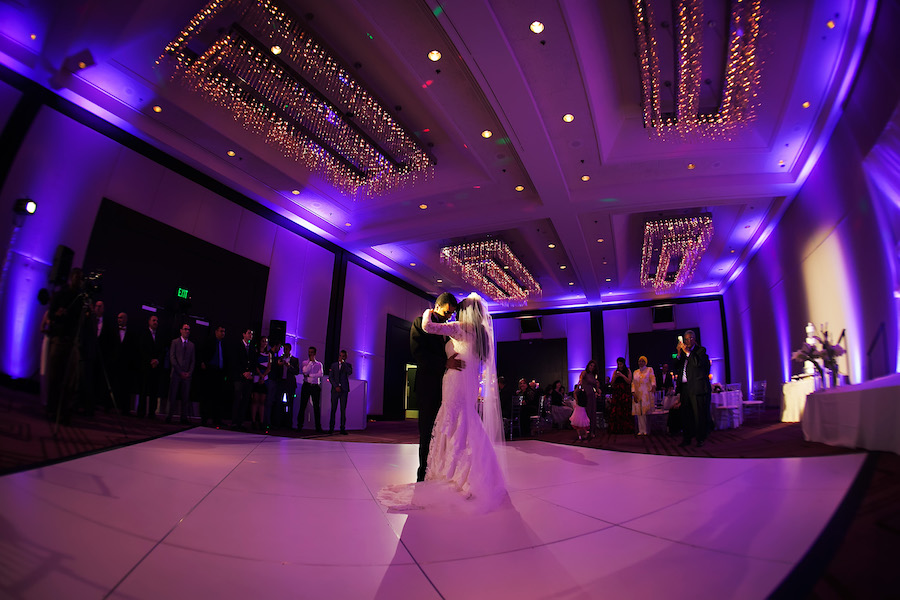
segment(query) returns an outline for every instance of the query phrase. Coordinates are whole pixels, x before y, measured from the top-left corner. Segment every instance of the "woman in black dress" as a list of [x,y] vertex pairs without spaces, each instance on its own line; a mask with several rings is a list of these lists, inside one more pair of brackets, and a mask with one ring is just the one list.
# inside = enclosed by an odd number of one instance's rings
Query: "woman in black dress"
[[634,419],[632,413],[632,407],[633,397],[631,389],[632,375],[625,362],[624,357],[618,357],[617,362],[617,369],[610,375],[611,393],[612,398],[609,413],[609,431],[613,434],[627,434],[634,433]]

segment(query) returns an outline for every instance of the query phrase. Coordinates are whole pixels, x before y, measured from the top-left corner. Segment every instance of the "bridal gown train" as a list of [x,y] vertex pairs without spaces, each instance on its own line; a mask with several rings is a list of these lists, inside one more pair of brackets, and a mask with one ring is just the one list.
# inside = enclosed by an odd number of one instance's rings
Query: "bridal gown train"
[[459,323],[429,323],[426,332],[452,336],[447,343],[447,356],[457,355],[467,365],[462,371],[450,370],[445,374],[442,384],[442,401],[432,433],[425,481],[420,483],[389,486],[381,490],[378,495],[379,500],[391,510],[399,511],[423,508],[480,513],[497,509],[509,501],[502,471],[494,448],[477,411],[479,380],[479,361],[468,335]]

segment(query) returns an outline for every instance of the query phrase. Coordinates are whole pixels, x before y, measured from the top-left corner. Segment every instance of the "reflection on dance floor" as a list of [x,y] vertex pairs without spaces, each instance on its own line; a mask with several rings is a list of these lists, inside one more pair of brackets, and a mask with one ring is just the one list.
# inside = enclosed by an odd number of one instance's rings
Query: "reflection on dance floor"
[[[763,598],[773,591],[804,555],[843,498],[866,456],[858,454],[811,458],[753,459],[712,459],[620,453],[532,441],[512,442],[504,450],[513,507],[477,517],[422,512],[388,513],[374,498],[382,486],[414,480],[418,446],[278,438],[197,428],[149,442],[0,478],[0,512],[4,517],[2,542],[5,567],[0,570],[1,595],[18,598],[246,598],[250,597],[467,599],[478,598]],[[685,572],[697,573],[697,581],[686,580]]]

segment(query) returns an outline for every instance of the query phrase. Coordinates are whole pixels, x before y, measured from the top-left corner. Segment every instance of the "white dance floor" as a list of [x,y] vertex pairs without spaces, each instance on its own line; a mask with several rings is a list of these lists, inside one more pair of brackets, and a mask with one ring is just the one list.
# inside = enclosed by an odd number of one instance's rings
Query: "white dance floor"
[[512,507],[482,516],[386,512],[373,497],[382,486],[414,479],[418,446],[278,438],[197,428],[179,434],[51,466],[0,478],[0,596],[8,598],[217,598],[477,599],[536,598],[763,598],[773,591],[803,556],[840,503],[866,457],[860,454],[813,458],[757,459],[709,459],[630,454],[528,441],[506,447]]

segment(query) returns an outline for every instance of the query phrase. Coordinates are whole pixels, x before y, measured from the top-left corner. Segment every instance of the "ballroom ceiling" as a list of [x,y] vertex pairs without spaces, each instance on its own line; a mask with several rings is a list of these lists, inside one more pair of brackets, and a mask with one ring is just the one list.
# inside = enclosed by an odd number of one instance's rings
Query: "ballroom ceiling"
[[[543,294],[528,301],[529,309],[666,298],[640,286],[644,222],[660,218],[710,213],[715,233],[692,278],[677,296],[723,292],[777,221],[813,165],[836,119],[865,41],[865,22],[875,0],[763,0],[751,116],[723,135],[705,135],[702,130],[658,137],[645,125],[640,60],[632,3],[627,0],[449,0],[442,4],[433,0],[281,0],[277,2],[304,24],[435,161],[428,175],[396,188],[372,194],[347,195],[306,163],[286,157],[279,147],[237,123],[232,112],[170,79],[171,71],[155,62],[205,4],[194,0],[62,0],[24,1],[0,4],[0,50],[23,73],[327,239],[428,292],[468,293],[471,287],[439,261],[442,246],[492,237],[506,242],[541,285]],[[728,1],[694,0],[703,9],[698,111],[715,111],[727,83]],[[672,2],[651,2],[659,56],[660,111],[671,112],[678,101],[679,76],[673,58]],[[528,28],[536,20],[545,26],[537,35]],[[443,56],[435,63],[426,56],[434,49]]]

